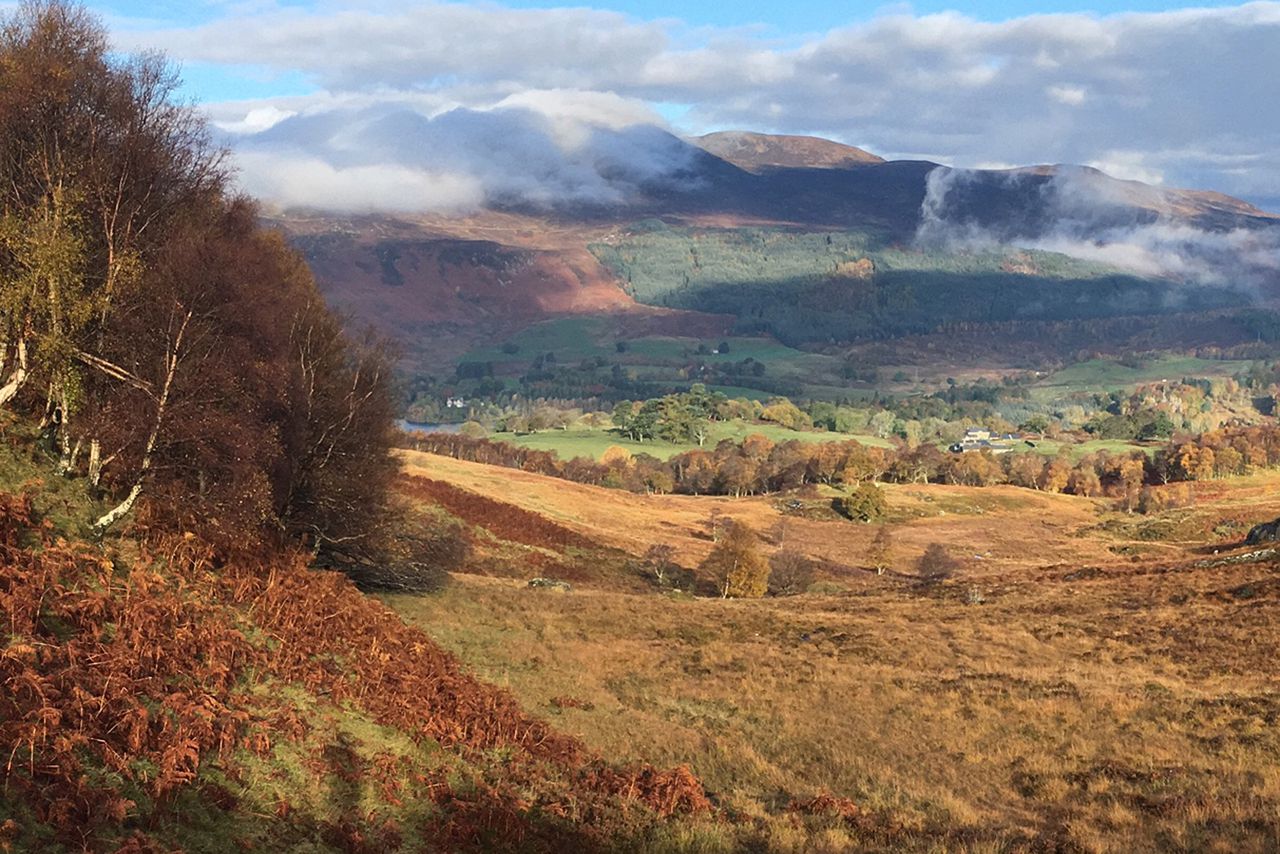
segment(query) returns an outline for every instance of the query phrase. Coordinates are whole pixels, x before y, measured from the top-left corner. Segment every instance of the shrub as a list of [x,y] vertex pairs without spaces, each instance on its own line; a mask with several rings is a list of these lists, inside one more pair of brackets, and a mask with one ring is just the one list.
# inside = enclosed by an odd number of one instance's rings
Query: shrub
[[768,580],[768,592],[776,596],[787,596],[805,592],[814,581],[816,569],[816,562],[802,554],[790,549],[783,549],[772,556],[769,561],[770,569]]
[[890,559],[889,554],[892,547],[892,536],[887,526],[880,525],[868,549],[867,560],[871,567],[876,570],[877,575],[882,575],[890,565]]
[[[450,572],[461,570],[471,556],[472,544],[468,530],[456,520],[438,521],[427,515],[412,512],[398,502],[391,507],[396,523],[381,532],[386,541],[376,545],[377,560],[338,562],[336,567],[342,570],[363,589],[404,592],[430,592],[438,590],[447,584]],[[318,563],[327,565],[322,554]]]
[[921,582],[927,585],[936,585],[951,577],[959,567],[959,562],[949,554],[945,547],[938,543],[931,543],[926,550],[916,562],[916,572]]
[[837,498],[833,503],[837,512],[852,520],[864,522],[870,522],[880,518],[885,514],[887,507],[883,490],[874,484],[865,482],[857,485],[848,495]]
[[700,567],[701,571],[713,580],[722,598],[760,598],[768,591],[769,564],[759,552],[757,536],[751,528],[743,523],[730,520],[725,523],[724,532]]
[[665,544],[654,544],[649,547],[644,556],[644,567],[647,575],[654,579],[659,586],[669,586],[672,582],[676,572],[680,567],[674,562],[675,547]]

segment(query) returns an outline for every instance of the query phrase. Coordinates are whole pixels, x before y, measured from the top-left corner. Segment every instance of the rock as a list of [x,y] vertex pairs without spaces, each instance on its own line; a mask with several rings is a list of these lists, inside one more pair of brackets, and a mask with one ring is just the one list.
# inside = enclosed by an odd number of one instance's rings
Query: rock
[[547,589],[565,592],[569,592],[573,589],[568,582],[541,577],[537,577],[528,582],[528,588]]
[[1249,532],[1245,541],[1245,545],[1256,545],[1273,542],[1280,541],[1280,518],[1271,522],[1264,523],[1254,526]]

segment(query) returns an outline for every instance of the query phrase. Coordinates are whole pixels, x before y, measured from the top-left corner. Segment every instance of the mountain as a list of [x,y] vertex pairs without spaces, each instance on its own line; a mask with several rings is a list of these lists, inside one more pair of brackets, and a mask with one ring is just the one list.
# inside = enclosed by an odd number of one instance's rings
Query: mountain
[[[604,319],[615,341],[647,336],[705,338],[729,333],[775,335],[796,346],[840,345],[933,333],[951,323],[1094,323],[1101,318],[1134,317],[1139,340],[1143,318],[1175,312],[1235,311],[1280,294],[1280,217],[1219,193],[1170,189],[1115,179],[1087,166],[1047,165],[1008,170],[960,170],[925,161],[885,161],[862,150],[818,138],[727,132],[686,141],[651,127],[595,138],[599,173],[629,189],[625,202],[576,197],[547,201],[495,193],[484,210],[468,215],[357,216],[283,212],[270,219],[305,253],[328,299],[389,332],[403,343],[411,372],[450,375],[455,362],[477,346],[498,343],[540,321],[574,316]],[[1116,348],[1118,342],[1083,328],[1062,336],[1072,347]],[[1210,328],[1232,330],[1214,341],[1224,347],[1255,338],[1250,326],[1215,323]],[[661,169],[642,162],[644,151],[661,151]]]
[[886,162],[882,158],[861,149],[817,137],[790,135],[776,135],[739,131],[722,131],[694,138],[692,142],[712,154],[749,172],[759,173],[770,167],[793,168],[840,168]]
[[923,213],[945,218],[956,226],[992,228],[998,239],[1007,240],[1040,236],[1069,229],[1079,239],[1103,240],[1111,229],[1158,223],[1220,233],[1241,229],[1269,229],[1280,226],[1280,217],[1222,193],[1157,187],[1137,181],[1116,179],[1095,168],[1058,164],[1003,170],[943,170],[933,176],[933,189],[945,188],[945,198],[933,198],[936,207]]

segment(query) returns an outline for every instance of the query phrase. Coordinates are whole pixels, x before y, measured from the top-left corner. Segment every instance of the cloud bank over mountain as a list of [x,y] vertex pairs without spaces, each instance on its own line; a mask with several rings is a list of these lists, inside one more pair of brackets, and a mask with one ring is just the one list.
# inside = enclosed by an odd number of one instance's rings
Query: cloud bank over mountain
[[691,148],[658,126],[655,115],[588,93],[525,92],[485,111],[458,107],[433,114],[412,103],[379,101],[363,106],[336,106],[286,116],[268,127],[233,139],[242,180],[249,190],[285,206],[318,208],[335,211],[462,212],[489,206],[623,205],[638,196],[641,185],[654,186],[689,167]]
[[[178,61],[281,75],[302,75],[315,90],[306,96],[214,105],[213,112],[228,128],[249,129],[283,112],[324,112],[357,102],[366,107],[414,101],[428,118],[456,107],[482,111],[541,92],[576,92],[583,110],[644,112],[656,104],[690,133],[727,128],[820,134],[892,157],[921,157],[959,166],[1015,165],[1040,162],[1089,164],[1115,175],[1173,186],[1207,187],[1257,200],[1280,199],[1280,111],[1259,107],[1280,102],[1280,2],[1255,2],[1235,7],[1110,15],[1040,14],[991,23],[952,13],[922,16],[892,13],[806,37],[779,38],[758,30],[693,28],[676,21],[648,21],[597,9],[512,9],[499,6],[409,2],[306,6],[266,1],[210,8],[208,23],[182,27],[116,20],[115,37],[124,48],[161,44]],[[325,187],[334,164],[319,159],[316,186]],[[590,183],[566,176],[547,185],[586,188]],[[451,182],[440,187],[441,197],[466,193]]]
[[[1090,168],[1059,168],[1046,175],[1042,170],[980,171],[940,167],[929,173],[916,242],[924,247],[975,250],[1003,245],[1056,252],[1129,270],[1140,275],[1165,277],[1199,284],[1249,289],[1280,280],[1280,228],[1214,227],[1212,223],[1196,224],[1179,214],[1188,194],[1131,182],[1118,181]],[[996,194],[1006,199],[1001,209],[1021,212],[1014,218],[993,219],[985,214],[991,209],[985,202]]]

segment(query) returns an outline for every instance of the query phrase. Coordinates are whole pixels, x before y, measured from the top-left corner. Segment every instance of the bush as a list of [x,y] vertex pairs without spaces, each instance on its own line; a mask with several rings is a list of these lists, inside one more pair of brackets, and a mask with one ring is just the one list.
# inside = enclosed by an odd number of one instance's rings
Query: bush
[[938,584],[953,576],[960,566],[959,562],[949,554],[945,547],[938,543],[931,543],[917,561],[916,566],[916,572],[921,582],[930,586]]
[[855,521],[870,522],[879,519],[885,514],[887,507],[884,491],[873,483],[859,483],[847,496],[837,497],[833,502],[834,509],[845,517]]
[[760,598],[767,592],[770,569],[768,563],[759,551],[757,537],[754,531],[744,523],[728,520],[724,526],[724,532],[708,556],[700,566],[700,570],[714,581],[717,590],[723,598]]
[[867,551],[867,560],[871,567],[876,570],[877,575],[882,575],[891,566],[890,554],[893,544],[892,534],[886,526],[880,525]]
[[660,588],[690,591],[694,588],[694,573],[675,562],[675,548],[666,544],[656,544],[649,547],[643,558],[643,566],[644,574],[656,582]]
[[772,556],[769,561],[770,569],[768,580],[768,592],[776,596],[787,596],[805,592],[814,581],[817,566],[815,561],[796,551],[789,549],[783,549]]
[[[370,590],[423,593],[440,590],[447,584],[450,572],[461,570],[472,553],[471,536],[461,523],[454,521],[438,521],[402,506],[393,506],[392,514],[396,522],[383,532],[385,541],[376,545],[377,560],[343,561],[336,565],[363,589]],[[320,565],[328,564],[321,555]]]

